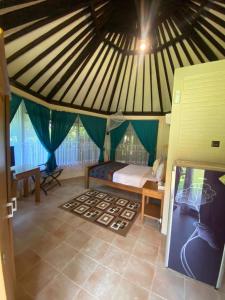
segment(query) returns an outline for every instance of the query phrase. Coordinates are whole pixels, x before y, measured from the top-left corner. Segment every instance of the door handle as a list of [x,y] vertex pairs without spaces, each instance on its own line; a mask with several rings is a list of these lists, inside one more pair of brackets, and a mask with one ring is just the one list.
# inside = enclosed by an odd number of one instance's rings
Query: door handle
[[13,204],[14,203],[10,202],[6,204],[6,207],[8,207],[10,211],[10,212],[7,216],[8,219],[13,217],[13,211],[14,213],[13,208]]
[[13,206],[12,211],[15,212],[17,211],[17,199],[18,198],[14,197],[13,196],[12,201]]

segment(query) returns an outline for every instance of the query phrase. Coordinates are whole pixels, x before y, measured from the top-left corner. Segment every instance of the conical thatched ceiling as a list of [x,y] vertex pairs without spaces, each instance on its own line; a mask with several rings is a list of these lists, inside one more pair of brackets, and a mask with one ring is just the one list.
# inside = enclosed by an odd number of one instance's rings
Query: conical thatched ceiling
[[[105,113],[112,113],[119,110],[129,114],[163,114],[170,111],[174,69],[179,67],[217,60],[225,58],[225,1],[183,0],[152,1],[148,0],[95,0],[90,1],[82,0],[78,1],[74,0],[8,0],[0,2],[2,6],[0,10],[1,26],[5,31],[6,50],[9,74],[12,84],[29,93],[51,103]],[[149,47],[146,52],[141,53],[139,49],[139,40],[144,31]]]

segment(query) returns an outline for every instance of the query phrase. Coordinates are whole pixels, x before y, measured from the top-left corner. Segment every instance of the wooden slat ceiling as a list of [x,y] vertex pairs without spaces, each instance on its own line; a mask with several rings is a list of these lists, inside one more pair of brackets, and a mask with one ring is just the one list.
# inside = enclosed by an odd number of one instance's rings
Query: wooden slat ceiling
[[[0,25],[5,31],[5,39],[8,68],[11,84],[50,103],[92,111],[106,114],[110,114],[120,110],[127,114],[134,114],[163,115],[171,110],[173,75],[176,68],[225,58],[225,1],[185,0],[150,1],[146,0],[82,0],[78,1],[66,0],[37,0],[29,1],[8,0],[0,2]],[[144,27],[150,46],[147,52],[141,53],[138,42]]]

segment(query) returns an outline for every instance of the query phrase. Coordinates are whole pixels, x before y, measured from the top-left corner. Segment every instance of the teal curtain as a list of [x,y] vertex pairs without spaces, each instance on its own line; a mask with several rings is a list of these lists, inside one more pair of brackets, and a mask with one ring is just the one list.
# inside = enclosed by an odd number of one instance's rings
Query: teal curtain
[[116,128],[111,131],[110,130],[111,145],[110,156],[110,160],[115,160],[115,157],[116,149],[124,135],[126,131],[129,124],[129,121],[124,121],[120,126]]
[[11,95],[10,104],[10,122],[12,121],[21,103],[22,99],[21,97],[15,94],[13,94]]
[[156,156],[157,137],[158,135],[158,120],[132,120],[131,123],[139,139],[146,150],[149,154],[149,158],[148,163],[149,166],[152,166]]
[[50,133],[49,129],[50,119],[50,109],[47,108],[43,106],[28,100],[24,100],[27,111],[32,124],[37,135],[40,141],[49,154],[49,159],[51,156],[51,148]]
[[106,129],[106,119],[102,118],[95,117],[86,115],[79,115],[80,117],[80,119],[88,134],[93,141],[98,147],[100,150],[99,162],[103,162],[104,160],[104,145]]
[[54,170],[57,166],[56,162],[55,153],[56,150],[61,144],[66,137],[74,123],[76,119],[77,115],[77,114],[53,110],[51,113],[51,140],[50,153],[47,164],[50,170]]

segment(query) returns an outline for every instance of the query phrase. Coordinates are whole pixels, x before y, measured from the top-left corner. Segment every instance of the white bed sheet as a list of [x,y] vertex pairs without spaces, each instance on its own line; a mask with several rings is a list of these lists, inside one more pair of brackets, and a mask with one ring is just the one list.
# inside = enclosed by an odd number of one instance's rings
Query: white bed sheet
[[156,177],[152,175],[152,168],[147,166],[143,166],[131,164],[113,173],[113,182],[122,184],[136,187],[141,188],[147,180],[150,180],[155,182],[157,181]]

